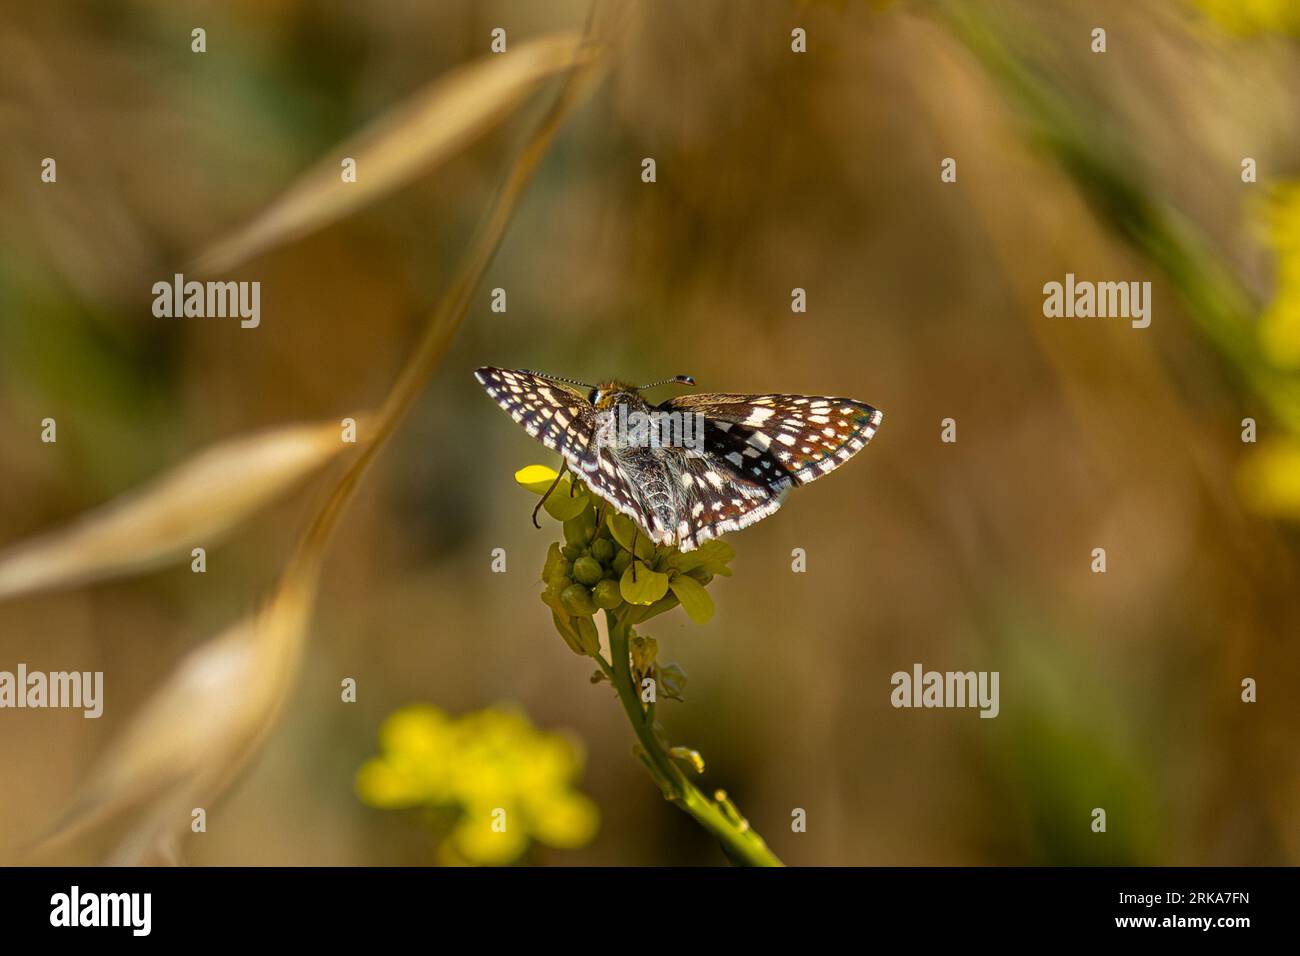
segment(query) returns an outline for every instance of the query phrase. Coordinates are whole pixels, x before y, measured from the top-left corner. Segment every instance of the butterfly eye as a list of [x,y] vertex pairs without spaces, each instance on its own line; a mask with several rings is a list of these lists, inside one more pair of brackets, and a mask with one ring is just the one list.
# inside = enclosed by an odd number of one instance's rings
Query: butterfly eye
[[600,395],[600,389],[594,388],[589,392],[588,401],[593,405],[597,403]]

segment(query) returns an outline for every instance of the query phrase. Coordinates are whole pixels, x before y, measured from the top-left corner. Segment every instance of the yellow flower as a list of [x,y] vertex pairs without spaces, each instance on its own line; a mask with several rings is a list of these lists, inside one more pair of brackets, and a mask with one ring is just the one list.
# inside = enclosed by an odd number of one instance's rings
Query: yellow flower
[[697,625],[710,621],[715,605],[705,589],[715,575],[729,576],[734,550],[722,540],[711,540],[687,554],[669,546],[656,546],[632,519],[609,508],[569,474],[558,477],[552,468],[533,464],[514,473],[516,482],[537,495],[547,495],[542,504],[550,515],[563,523],[564,542],[551,545],[541,576],[546,587],[540,598],[552,611],[556,629],[575,653],[596,656],[599,651],[599,638],[591,617],[599,610],[615,611],[625,603],[651,611],[641,619],[680,605]]
[[505,865],[517,861],[534,841],[557,848],[577,848],[591,841],[599,825],[599,813],[593,801],[572,788],[581,772],[581,756],[575,744],[562,735],[539,731],[517,710],[490,708],[454,718],[429,705],[411,705],[391,714],[380,729],[381,754],[365,763],[356,774],[356,790],[364,803],[383,809],[426,807],[450,817],[450,834],[440,847],[440,859],[449,864]]
[[1276,266],[1276,292],[1273,300],[1260,319],[1261,343],[1265,354],[1277,367],[1285,369],[1300,369],[1300,184],[1292,183],[1277,188],[1270,194],[1266,220],[1270,244],[1274,247]]
[[1251,453],[1241,464],[1238,471],[1239,490],[1245,504],[1254,512],[1268,516],[1300,520],[1300,440],[1286,439],[1264,445]]
[[1300,35],[1300,6],[1293,0],[1196,0],[1196,5],[1212,19],[1225,32],[1245,36],[1268,32]]

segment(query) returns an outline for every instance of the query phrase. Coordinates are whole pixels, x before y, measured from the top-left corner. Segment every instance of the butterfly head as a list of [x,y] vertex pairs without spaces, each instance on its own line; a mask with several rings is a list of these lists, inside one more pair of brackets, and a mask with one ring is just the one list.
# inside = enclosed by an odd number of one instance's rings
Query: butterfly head
[[605,410],[621,405],[627,405],[637,408],[644,407],[646,403],[635,386],[614,380],[599,383],[591,389],[588,395],[588,400],[597,410]]
[[693,386],[695,383],[693,377],[686,375],[679,375],[672,378],[642,386],[634,386],[620,381],[612,380],[597,384],[589,391],[588,401],[600,411],[624,404],[637,408],[649,407],[640,394],[644,390],[667,384],[679,384]]

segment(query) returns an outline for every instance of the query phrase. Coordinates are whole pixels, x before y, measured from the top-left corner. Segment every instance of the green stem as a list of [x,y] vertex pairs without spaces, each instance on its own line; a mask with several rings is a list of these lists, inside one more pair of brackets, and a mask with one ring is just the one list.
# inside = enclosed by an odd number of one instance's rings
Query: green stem
[[666,752],[654,733],[654,716],[643,707],[631,672],[629,650],[631,624],[612,612],[606,612],[613,674],[612,682],[643,751],[643,761],[668,800],[678,806],[718,839],[731,859],[748,866],[782,866],[760,835],[738,814],[727,815],[720,804],[700,792]]

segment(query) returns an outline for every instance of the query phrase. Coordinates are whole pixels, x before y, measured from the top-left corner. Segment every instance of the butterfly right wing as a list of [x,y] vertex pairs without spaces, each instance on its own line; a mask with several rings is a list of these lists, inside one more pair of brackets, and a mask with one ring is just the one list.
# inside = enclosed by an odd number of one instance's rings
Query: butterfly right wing
[[475,377],[490,397],[534,438],[560,455],[577,471],[594,450],[595,426],[595,409],[584,397],[572,390],[526,372],[489,367],[475,370]]

